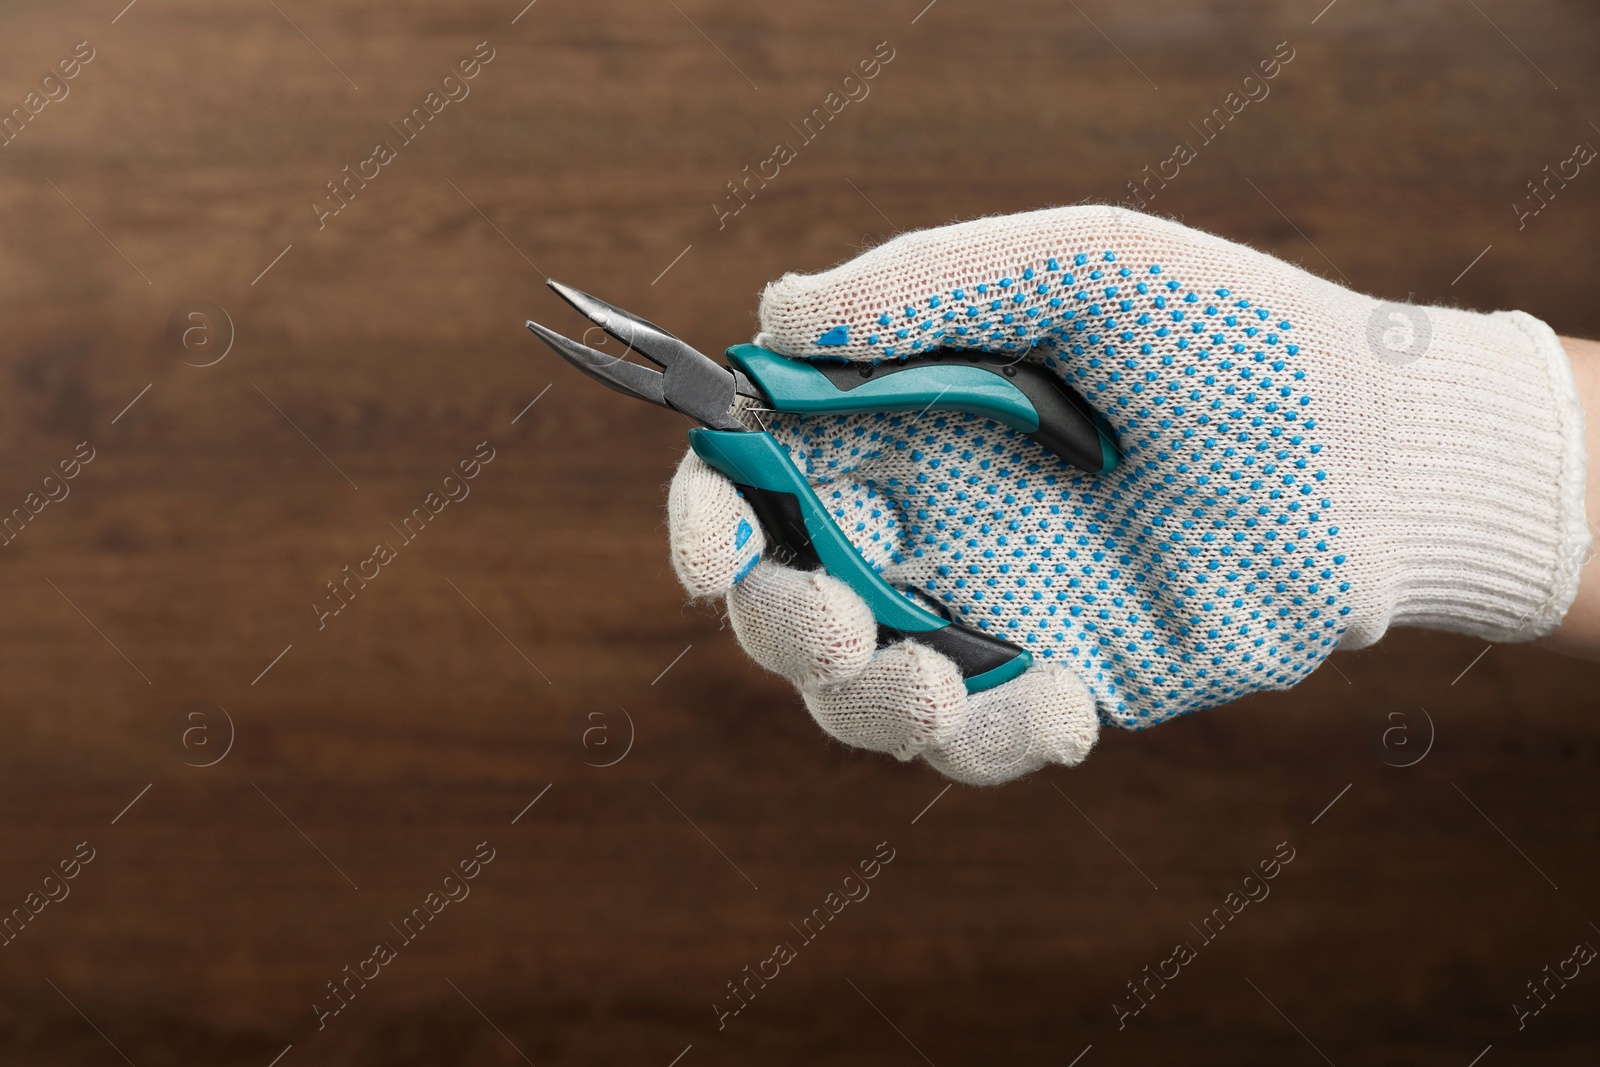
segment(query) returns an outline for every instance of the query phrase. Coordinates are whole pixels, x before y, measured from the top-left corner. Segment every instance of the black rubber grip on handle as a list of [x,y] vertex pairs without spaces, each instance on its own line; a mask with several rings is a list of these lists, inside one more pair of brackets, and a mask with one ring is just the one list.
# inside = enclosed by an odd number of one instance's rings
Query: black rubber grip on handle
[[908,639],[922,644],[954,661],[963,678],[973,678],[1010,664],[1023,650],[1014,644],[980,630],[952,622],[949,626],[933,631],[910,633],[879,625],[877,647],[881,648]]
[[743,485],[737,485],[759,520],[767,536],[769,555],[777,562],[800,570],[813,571],[822,569],[822,563],[812,543],[799,502],[793,494]]
[[877,364],[812,363],[837,389],[847,392],[875,378],[928,366],[968,364],[1005,378],[1028,398],[1039,418],[1039,428],[1027,435],[1053,454],[1081,470],[1097,474],[1107,466],[1095,415],[1089,404],[1047,368],[1035,362],[1022,362],[1019,357],[974,351],[941,349],[922,355]]

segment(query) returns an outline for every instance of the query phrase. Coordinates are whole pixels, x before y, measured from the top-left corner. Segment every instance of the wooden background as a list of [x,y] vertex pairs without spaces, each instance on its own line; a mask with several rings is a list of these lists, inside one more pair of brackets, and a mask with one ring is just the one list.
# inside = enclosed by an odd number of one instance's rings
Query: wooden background
[[[745,662],[714,611],[684,608],[665,558],[662,488],[683,445],[683,420],[609,395],[558,364],[521,329],[525,316],[575,326],[541,282],[550,273],[660,321],[709,352],[749,336],[759,287],[785,270],[818,270],[898,231],[984,214],[1118,197],[1284,40],[1295,60],[1150,206],[1391,298],[1527,309],[1566,333],[1600,334],[1600,173],[1588,168],[1520,231],[1510,204],[1581,140],[1600,145],[1600,12],[1576,0],[1279,0],[873,3],[704,0],[439,4],[73,0],[0,13],[0,105],[9,110],[82,39],[97,55],[0,155],[0,507],[19,503],[84,439],[97,457],[0,555],[0,904],[17,908],[82,840],[96,859],[0,953],[0,1062],[36,1064],[350,1064],[1081,1063],[1589,1064],[1599,1056],[1600,974],[1587,968],[1519,1031],[1526,982],[1600,937],[1597,668],[1530,649],[1410,632],[1332,662],[1299,688],[1104,742],[1087,765],[986,792],[825,742],[786,687]],[[720,231],[711,205],[883,40],[895,53],[870,89]],[[750,1006],[719,1031],[711,1004],[885,840],[897,858]],[[311,202],[483,40],[496,58],[321,232]],[[320,633],[310,604],[485,439],[497,458]],[[1120,1031],[1113,1003],[1284,840],[1297,857],[1201,956]],[[312,1004],[483,840],[497,858],[322,1030]],[[190,299],[225,307],[236,339],[220,364],[188,366],[167,345],[167,318]]]

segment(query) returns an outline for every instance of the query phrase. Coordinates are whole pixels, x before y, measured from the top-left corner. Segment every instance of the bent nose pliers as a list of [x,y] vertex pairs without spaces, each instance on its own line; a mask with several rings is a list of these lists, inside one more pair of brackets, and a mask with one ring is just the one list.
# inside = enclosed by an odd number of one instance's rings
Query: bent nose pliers
[[983,630],[956,622],[887,583],[846,538],[782,445],[760,427],[756,414],[763,410],[807,415],[882,412],[963,412],[992,419],[1025,434],[1071,465],[1094,474],[1112,470],[1117,453],[1109,432],[1079,397],[1044,367],[1008,356],[972,351],[938,350],[894,362],[818,364],[796,360],[754,345],[738,344],[725,350],[731,367],[721,366],[659,326],[551,279],[550,288],[607,334],[664,368],[661,372],[593,349],[529,320],[525,326],[578,370],[621,393],[679,411],[701,424],[688,432],[692,450],[737,486],[763,526],[774,560],[804,570],[824,569],[867,601],[879,625],[879,647],[910,638],[954,660],[970,693],[985,691],[1021,674],[1033,661],[1028,651]]

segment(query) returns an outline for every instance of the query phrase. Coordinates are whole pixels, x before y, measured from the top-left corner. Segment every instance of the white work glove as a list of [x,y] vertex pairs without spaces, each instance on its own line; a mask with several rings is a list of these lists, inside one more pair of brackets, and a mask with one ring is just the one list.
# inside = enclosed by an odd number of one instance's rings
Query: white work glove
[[1521,312],[1487,314],[1377,302],[1257,251],[1160,219],[1115,208],[1079,206],[987,219],[904,235],[818,275],[787,275],[763,292],[757,343],[796,358],[894,359],[941,347],[1010,352],[1052,368],[1096,408],[1116,432],[1122,457],[1112,473],[1083,475],[1003,425],[963,415],[764,416],[842,530],[889,582],[941,602],[953,616],[1032,651],[1036,665],[1013,681],[969,697],[953,662],[910,641],[874,652],[876,626],[865,603],[837,579],[760,560],[765,539],[733,485],[690,453],[668,495],[673,564],[691,597],[726,597],[736,636],[757,662],[794,682],[819,725],[844,743],[926,761],[958,781],[990,784],[1088,755],[1100,720],[1134,730],[1258,690],[1291,687],[1335,649],[1365,647],[1395,624],[1465,632],[1493,641],[1529,640],[1553,631],[1573,598],[1586,549],[1582,416],[1564,351],[1548,326]]

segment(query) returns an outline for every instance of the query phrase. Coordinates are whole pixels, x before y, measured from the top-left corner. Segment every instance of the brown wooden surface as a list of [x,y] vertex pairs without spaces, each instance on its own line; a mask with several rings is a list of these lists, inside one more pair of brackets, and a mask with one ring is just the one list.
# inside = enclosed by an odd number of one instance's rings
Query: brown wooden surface
[[[1520,1032],[1511,1004],[1582,939],[1600,945],[1595,667],[1520,648],[1406,632],[1326,667],[1299,688],[1104,742],[1088,764],[994,791],[949,790],[929,771],[826,744],[784,685],[745,662],[713,611],[684,608],[665,558],[661,489],[683,444],[683,420],[607,394],[559,365],[520,329],[524,317],[574,324],[540,284],[547,273],[600,293],[713,350],[749,335],[760,285],[785,270],[818,270],[893,232],[975,215],[1117,197],[1285,39],[1295,61],[1151,206],[1390,298],[1528,309],[1567,333],[1600,333],[1600,173],[1589,167],[1520,233],[1509,204],[1581,139],[1600,145],[1600,14],[1578,2],[1420,0],[1410,4],[1291,2],[933,4],[770,3],[537,3],[451,4],[142,1],[94,0],[0,13],[0,104],[9,109],[83,38],[97,56],[0,156],[0,505],[11,507],[86,438],[98,457],[0,556],[0,907],[16,907],[81,840],[97,857],[0,955],[0,1062],[38,1064],[262,1064],[411,1064],[669,1064],[752,1063],[1323,1063],[1436,1064],[1595,1063],[1600,974],[1589,967]],[[423,134],[320,233],[309,203],[483,39],[496,57]],[[498,851],[476,882],[320,1032],[310,1005],[483,839]],[[321,633],[310,603],[484,439],[498,457]],[[1272,887],[1120,1033],[1111,1005],[1283,840],[1298,851]],[[744,1012],[719,1032],[711,1005],[883,840],[897,858]],[[719,231],[711,203],[885,39],[896,58],[751,205]],[[201,370],[178,361],[163,338],[169,313],[192,298],[225,306],[238,336],[225,361]],[[206,770],[174,740],[190,701],[221,705],[237,727],[228,757]],[[1379,735],[1403,711],[1420,747],[1422,707],[1438,730],[1429,756],[1408,770],[1385,765]]]

